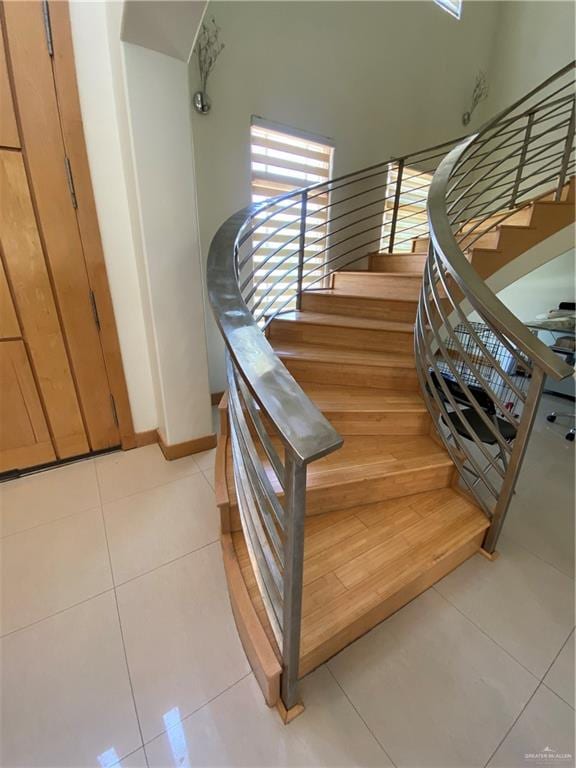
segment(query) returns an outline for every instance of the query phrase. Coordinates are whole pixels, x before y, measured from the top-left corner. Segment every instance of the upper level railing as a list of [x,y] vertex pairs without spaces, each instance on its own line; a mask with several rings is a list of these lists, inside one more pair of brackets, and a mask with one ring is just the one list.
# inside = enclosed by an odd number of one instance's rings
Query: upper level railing
[[433,179],[428,200],[430,243],[415,331],[415,355],[422,390],[439,431],[464,483],[492,520],[484,545],[492,553],[514,490],[546,375],[560,380],[574,371],[542,342],[499,300],[483,279],[483,259],[489,256],[480,249],[494,243],[499,225],[526,221],[535,199],[560,202],[574,170],[575,97],[573,62],[453,149],[440,164]]
[[[274,316],[300,307],[302,292],[327,288],[331,273],[354,264],[359,269],[368,253],[410,251],[415,238],[428,238],[426,203],[433,175],[429,207],[434,226],[415,332],[416,363],[428,407],[465,482],[495,521],[496,537],[508,500],[495,509],[500,494],[509,500],[534,416],[544,374],[567,376],[566,367],[501,304],[468,262],[463,252],[472,239],[493,231],[497,215],[503,220],[529,198],[555,185],[560,191],[573,169],[574,99],[567,83],[573,70],[568,68],[474,136],[440,145],[254,205],[231,216],[219,229],[210,246],[207,279],[211,304],[226,345],[230,432],[236,494],[243,532],[266,612],[283,659],[282,698],[287,708],[296,703],[300,636],[307,465],[342,446],[342,439],[285,368],[264,334]],[[528,396],[491,353],[467,316],[474,309],[532,377]],[[508,410],[476,359],[479,354],[510,388],[523,408],[518,415]],[[463,323],[477,346],[473,360],[460,343],[458,326]],[[474,372],[474,385],[467,384],[454,361],[457,354]],[[453,393],[457,383],[466,406],[462,417],[468,438],[454,424],[462,407]],[[478,421],[501,450],[496,459],[479,435]],[[516,440],[504,439],[498,426],[502,420],[514,427]],[[487,394],[490,404],[480,408],[478,389]]]

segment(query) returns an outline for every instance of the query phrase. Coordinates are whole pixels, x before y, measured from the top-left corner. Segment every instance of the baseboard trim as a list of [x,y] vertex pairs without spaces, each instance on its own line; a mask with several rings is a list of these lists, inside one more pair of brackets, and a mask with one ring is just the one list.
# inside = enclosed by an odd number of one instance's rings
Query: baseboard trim
[[153,429],[151,430],[145,431],[137,433],[134,433],[134,447],[138,448],[143,447],[149,445],[158,443],[159,439],[157,429]]
[[212,406],[218,406],[224,394],[224,392],[222,391],[220,392],[211,393],[211,402]]
[[169,445],[165,444],[160,434],[158,434],[158,442],[164,456],[169,461],[181,458],[193,454],[211,449],[215,447],[217,443],[217,439],[216,434],[212,434],[180,443]]

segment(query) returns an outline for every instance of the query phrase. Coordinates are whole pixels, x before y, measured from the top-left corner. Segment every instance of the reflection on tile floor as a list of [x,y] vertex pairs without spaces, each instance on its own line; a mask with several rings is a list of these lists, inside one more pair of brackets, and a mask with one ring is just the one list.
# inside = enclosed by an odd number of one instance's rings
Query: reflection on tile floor
[[495,563],[474,558],[311,675],[302,683],[307,712],[287,728],[265,706],[238,639],[227,598],[220,553],[213,487],[214,450],[167,464],[156,446],[85,461],[0,485],[1,627],[2,703],[0,765],[5,766],[160,768],[170,766],[401,766],[413,768],[523,767],[545,764],[573,765],[574,741],[574,628],[573,603],[574,545],[574,445],[563,440],[564,425],[546,423],[545,413],[567,404],[545,397]]

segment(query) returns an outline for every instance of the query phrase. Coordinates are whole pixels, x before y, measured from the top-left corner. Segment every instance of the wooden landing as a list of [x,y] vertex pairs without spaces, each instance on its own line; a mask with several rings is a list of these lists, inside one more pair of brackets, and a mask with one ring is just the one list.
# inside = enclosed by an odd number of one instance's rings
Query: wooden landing
[[[479,550],[488,521],[476,506],[451,487],[397,499],[333,512],[309,518],[306,522],[302,632],[301,637],[300,676],[305,675],[400,608]],[[234,532],[232,536],[238,563],[253,606],[272,648],[277,649],[252,570],[242,532]]]

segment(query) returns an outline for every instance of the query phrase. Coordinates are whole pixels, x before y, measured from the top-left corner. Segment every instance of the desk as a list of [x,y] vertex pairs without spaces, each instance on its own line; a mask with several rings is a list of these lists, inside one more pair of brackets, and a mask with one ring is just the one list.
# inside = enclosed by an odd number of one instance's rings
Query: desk
[[[536,320],[524,323],[529,328],[536,331],[538,337],[540,332],[545,332],[550,334],[552,338],[552,343],[548,345],[553,351],[564,356],[568,364],[574,366],[574,352],[570,350],[556,345],[556,341],[562,336],[569,336],[576,339],[576,334],[574,326],[574,314],[564,318],[560,317],[554,318],[547,320]],[[575,398],[575,382],[574,377],[570,377],[561,381],[557,381],[547,376],[544,385],[544,391],[553,394]]]

